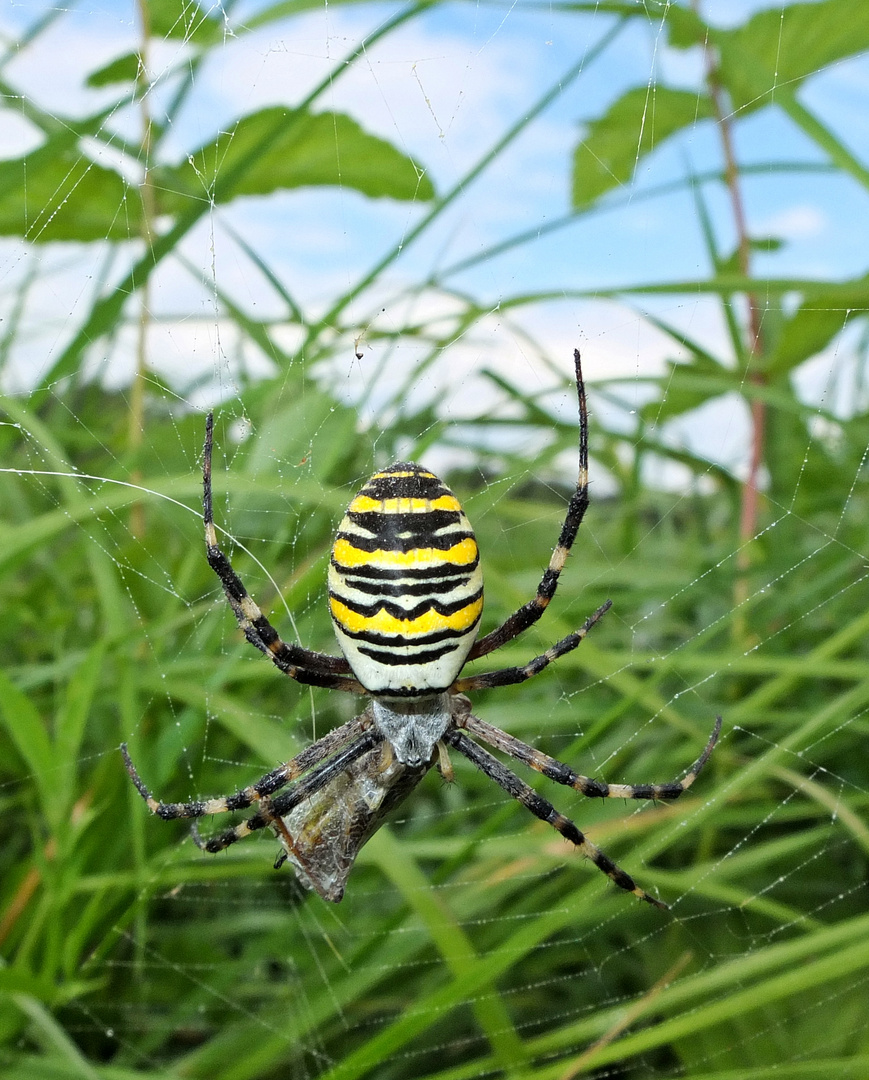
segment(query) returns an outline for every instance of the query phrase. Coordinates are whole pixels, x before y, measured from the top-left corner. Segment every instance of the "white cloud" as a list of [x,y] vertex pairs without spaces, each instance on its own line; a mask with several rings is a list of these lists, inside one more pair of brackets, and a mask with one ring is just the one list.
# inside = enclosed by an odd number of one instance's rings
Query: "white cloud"
[[816,237],[823,234],[829,227],[828,218],[817,206],[806,204],[786,208],[758,223],[756,227],[757,234],[772,236],[788,240],[796,240]]

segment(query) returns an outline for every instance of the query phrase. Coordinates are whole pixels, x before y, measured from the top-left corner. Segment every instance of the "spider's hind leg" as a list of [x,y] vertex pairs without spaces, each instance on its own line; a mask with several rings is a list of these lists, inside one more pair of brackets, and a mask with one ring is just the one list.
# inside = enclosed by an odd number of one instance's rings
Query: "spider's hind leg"
[[[152,812],[164,820],[171,820],[181,818],[196,818],[249,807],[253,802],[262,797],[259,793],[256,785],[228,796],[182,803],[165,803],[156,799],[141,779],[130,757],[126,743],[122,743],[120,747],[126,770],[137,790]],[[264,777],[261,783],[268,778]]]
[[292,787],[276,796],[263,798],[258,812],[239,824],[205,840],[199,834],[195,826],[192,831],[194,842],[202,849],[211,853],[218,852],[256,831],[269,826],[274,826],[287,842],[289,852],[294,848],[294,842],[282,820],[298,805],[316,794],[343,772],[354,762],[383,741],[383,736],[376,728],[365,729],[337,752],[301,777]]
[[707,762],[718,740],[722,723],[721,716],[717,717],[710,737],[703,751],[681,780],[660,784],[610,784],[578,774],[566,764],[544,753],[473,715],[469,715],[459,724],[470,734],[498,750],[510,756],[555,782],[571,788],[588,797],[597,798],[620,798],[642,800],[674,800],[690,787]]
[[618,886],[659,909],[669,910],[668,905],[646,893],[633,879],[582,833],[573,821],[558,812],[553,806],[485,750],[470,739],[463,731],[452,729],[445,734],[444,739],[509,794],[523,804],[531,813],[551,826],[572,843]]
[[130,757],[126,742],[120,748],[127,773],[151,811],[164,820],[183,818],[198,818],[214,814],[242,810],[271,796],[360,735],[371,727],[371,714],[367,711],[330,732],[301,751],[296,757],[272,770],[253,784],[230,795],[181,803],[165,803],[156,799],[144,783]]

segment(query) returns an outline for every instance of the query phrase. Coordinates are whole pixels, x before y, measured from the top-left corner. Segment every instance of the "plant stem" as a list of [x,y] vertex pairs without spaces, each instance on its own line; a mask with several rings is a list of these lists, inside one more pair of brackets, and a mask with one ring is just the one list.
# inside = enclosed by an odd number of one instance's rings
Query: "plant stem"
[[[749,543],[757,533],[760,499],[759,479],[765,456],[767,406],[764,400],[755,396],[750,405],[751,429],[751,444],[747,477],[743,483],[739,527],[738,575],[733,596],[738,609],[747,597],[749,586],[746,574],[751,562]],[[705,50],[706,78],[721,138],[725,165],[725,182],[730,198],[737,240],[737,258],[740,274],[746,278],[751,274],[751,248],[732,133],[732,113],[727,104],[725,90],[720,79],[717,61],[708,45]],[[757,363],[763,354],[763,344],[760,307],[756,294],[748,292],[746,296],[748,313],[744,369],[748,382],[760,388],[766,384],[766,376]],[[698,12],[699,0],[693,0],[693,9]]]
[[[155,196],[149,173],[152,145],[152,127],[148,104],[149,80],[148,45],[151,31],[150,14],[146,0],[136,0],[141,28],[141,39],[137,80],[142,124],[141,153],[144,170],[139,190],[142,206],[140,234],[146,251],[151,250],[153,237],[152,224],[156,215]],[[130,477],[132,483],[141,483],[142,475],[139,460],[144,434],[145,384],[147,369],[147,337],[150,318],[150,274],[144,280],[141,287],[136,349],[136,366],[130,390],[130,401],[128,425],[128,445],[132,466]],[[133,536],[141,538],[145,531],[144,506],[140,501],[130,507],[130,529]]]

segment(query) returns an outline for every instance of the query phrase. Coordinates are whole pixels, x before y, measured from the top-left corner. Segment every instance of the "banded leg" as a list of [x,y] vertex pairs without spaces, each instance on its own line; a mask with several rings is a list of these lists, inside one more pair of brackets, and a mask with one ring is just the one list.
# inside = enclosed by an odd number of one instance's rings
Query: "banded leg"
[[535,597],[516,611],[500,626],[476,642],[469,653],[468,661],[479,658],[501,647],[526,630],[540,618],[556,592],[559,577],[573,544],[589,503],[588,486],[588,428],[587,405],[579,349],[574,349],[574,358],[580,425],[579,458],[579,470],[576,488],[571,497],[558,541],[538,587]]
[[708,760],[717,742],[721,728],[721,716],[717,717],[710,737],[703,751],[681,780],[663,784],[609,784],[578,774],[562,762],[547,755],[473,715],[462,720],[462,727],[471,735],[519,761],[553,781],[573,789],[588,797],[638,799],[676,799],[690,787]]
[[211,853],[216,853],[256,831],[272,824],[283,832],[292,846],[292,841],[281,821],[294,807],[315,794],[343,772],[350,765],[383,741],[383,735],[377,729],[369,728],[337,754],[309,772],[296,783],[292,789],[274,798],[269,797],[262,800],[260,810],[245,821],[234,827],[206,840],[202,840],[194,824],[193,839],[200,848]]
[[521,683],[537,675],[557,659],[578,647],[591,629],[612,606],[612,601],[608,600],[590,616],[579,630],[567,636],[525,665],[502,669],[458,679],[451,689],[451,693],[465,693],[471,691]]
[[120,746],[126,769],[134,784],[151,811],[162,819],[195,818],[244,809],[269,797],[308,770],[319,764],[322,760],[365,732],[372,724],[367,710],[363,714],[337,728],[306,748],[293,759],[268,773],[255,783],[228,796],[183,803],[163,803],[154,798],[140,777],[129,755],[126,742]]
[[646,893],[634,880],[583,834],[571,820],[558,812],[553,806],[485,750],[472,741],[465,733],[454,728],[444,735],[444,740],[465,756],[479,769],[537,817],[553,827],[576,847],[618,886],[660,909],[668,911],[668,905]]
[[357,694],[365,693],[357,679],[345,677],[350,674],[350,667],[346,659],[315,652],[283,641],[262,611],[251,597],[218,543],[213,518],[213,505],[211,479],[213,440],[213,413],[209,413],[206,420],[206,432],[203,459],[203,519],[205,531],[207,561],[221,582],[228,601],[247,640],[266,655],[283,673],[300,682]]

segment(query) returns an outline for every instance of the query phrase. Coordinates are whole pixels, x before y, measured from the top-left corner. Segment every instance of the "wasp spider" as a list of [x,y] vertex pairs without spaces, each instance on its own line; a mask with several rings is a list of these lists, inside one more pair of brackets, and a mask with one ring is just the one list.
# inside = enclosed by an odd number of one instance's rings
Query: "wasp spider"
[[162,803],[151,795],[122,746],[127,771],[152,812],[165,819],[194,818],[257,806],[257,812],[237,826],[203,841],[194,827],[194,840],[205,850],[216,853],[264,826],[272,829],[284,848],[275,866],[289,858],[302,882],[325,899],[339,902],[358,852],[394,807],[404,800],[433,765],[452,779],[449,751],[456,750],[537,817],[554,827],[618,886],[660,909],[667,906],[643,890],[568,819],[478,743],[482,742],[551,779],[591,798],[676,799],[691,785],[707,761],[720,733],[720,717],[704,750],[681,780],[665,784],[615,785],[586,777],[473,715],[466,692],[524,682],[576,647],[611,606],[608,600],[581,627],[526,664],[460,678],[464,664],[494,652],[536,623],[550,602],[588,504],[588,441],[586,400],[578,350],[574,353],[579,409],[579,475],[555,549],[534,596],[494,630],[478,638],[483,600],[482,574],[475,535],[456,497],[435,475],[417,464],[399,463],[375,474],[352,500],[338,530],[329,566],[329,605],[342,657],[317,653],[283,641],[251,597],[218,544],[213,518],[211,480],[213,416],[207,417],[204,456],[204,518],[207,558],[247,639],[287,675],[299,682],[370,697],[365,710],[253,784],[228,796],[184,803]]

